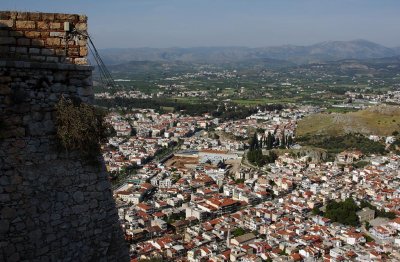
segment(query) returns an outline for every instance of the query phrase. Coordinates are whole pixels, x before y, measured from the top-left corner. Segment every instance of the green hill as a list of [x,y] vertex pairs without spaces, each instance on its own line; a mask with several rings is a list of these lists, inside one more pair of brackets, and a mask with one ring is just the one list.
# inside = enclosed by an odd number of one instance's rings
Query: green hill
[[359,133],[367,135],[374,135],[385,136],[390,135],[395,131],[400,129],[400,107],[396,106],[381,105],[369,108],[365,110],[361,110],[356,112],[343,113],[324,113],[312,115],[299,121],[296,135],[300,137],[318,135],[324,135],[335,136],[353,133]]

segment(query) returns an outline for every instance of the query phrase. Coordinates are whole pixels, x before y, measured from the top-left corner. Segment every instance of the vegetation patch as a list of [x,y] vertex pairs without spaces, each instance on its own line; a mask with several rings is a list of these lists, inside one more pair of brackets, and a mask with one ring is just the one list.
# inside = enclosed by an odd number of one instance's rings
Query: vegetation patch
[[337,202],[333,200],[328,203],[326,207],[326,211],[323,215],[328,218],[333,222],[338,222],[345,225],[356,226],[360,225],[359,224],[359,220],[357,215],[356,212],[360,210],[360,209],[352,198],[347,198],[345,201],[341,202]]
[[78,150],[83,156],[91,158],[98,156],[100,151],[100,143],[104,141],[108,137],[109,127],[104,120],[105,113],[101,110],[90,105],[79,102],[73,101],[69,99],[61,98],[61,99],[56,106],[56,126],[58,139],[62,147],[67,151]]
[[367,207],[375,211],[375,217],[382,217],[390,219],[394,219],[396,218],[396,214],[392,212],[387,212],[383,209],[379,209],[375,206],[374,206],[368,202],[364,200],[362,202],[361,200],[360,208],[364,208]]
[[361,151],[365,154],[385,154],[385,146],[378,142],[373,141],[361,134],[350,133],[345,135],[337,136],[318,135],[310,136],[304,136],[296,139],[299,143],[320,148],[326,149],[329,154],[336,154],[341,152],[345,150],[356,149]]

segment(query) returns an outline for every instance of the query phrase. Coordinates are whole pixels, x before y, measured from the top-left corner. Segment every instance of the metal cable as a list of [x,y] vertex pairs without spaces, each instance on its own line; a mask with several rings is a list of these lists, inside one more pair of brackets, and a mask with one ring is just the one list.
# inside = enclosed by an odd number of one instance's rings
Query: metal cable
[[100,73],[100,80],[103,85],[104,86],[108,89],[111,89],[112,91],[116,91],[117,85],[114,80],[111,74],[104,63],[96,47],[95,46],[93,41],[88,33],[84,33],[75,29],[70,33],[74,34],[81,35],[89,39],[89,44],[88,46],[91,53],[93,57],[94,58]]

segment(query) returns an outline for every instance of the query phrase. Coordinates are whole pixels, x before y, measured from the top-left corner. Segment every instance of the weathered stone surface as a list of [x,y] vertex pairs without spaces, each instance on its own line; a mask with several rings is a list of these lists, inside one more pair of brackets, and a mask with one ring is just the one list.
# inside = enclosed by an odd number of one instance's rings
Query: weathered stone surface
[[13,219],[15,217],[16,213],[16,209],[14,208],[8,207],[6,206],[1,209],[1,217],[7,219]]
[[16,28],[19,29],[35,29],[35,25],[36,26],[34,21],[16,21]]
[[11,27],[13,26],[13,22],[15,21],[11,20],[0,20],[0,28],[5,27]]
[[25,36],[29,38],[39,38],[41,35],[41,33],[37,31],[28,31],[24,33]]
[[8,45],[6,44],[15,45],[16,43],[16,38],[14,37],[0,37],[0,44],[3,45]]
[[46,40],[46,44],[50,46],[59,46],[61,43],[61,39],[59,38],[49,38]]
[[[0,20],[20,21],[19,26],[25,28],[17,31],[8,31],[8,34],[0,36],[0,42],[5,44],[7,51],[28,50],[16,60],[2,61],[0,55],[0,81],[1,117],[5,117],[7,127],[1,135],[6,138],[0,141],[0,260],[15,261],[128,261],[129,257],[124,243],[104,166],[92,166],[76,152],[65,152],[59,148],[55,132],[55,104],[61,96],[78,97],[86,101],[93,96],[91,76],[92,67],[58,63],[60,57],[56,55],[54,49],[64,49],[60,47],[52,49],[44,44],[59,44],[47,39],[61,39],[55,36],[50,38],[48,29],[51,22],[63,25],[63,18],[73,23],[85,23],[87,18],[74,15],[60,16],[53,14],[0,12]],[[82,47],[86,46],[86,41],[82,39],[73,42],[75,50],[81,51],[77,42],[82,42]],[[29,38],[30,44],[19,41],[20,46],[16,46],[17,39]],[[47,57],[54,58],[54,63],[42,63]],[[24,22],[35,22],[37,29],[27,29],[34,24]],[[21,58],[30,58],[22,62]],[[75,62],[74,58],[70,58],[70,62]],[[17,38],[10,37],[11,33]],[[38,62],[32,61],[34,57]]]
[[48,22],[40,21],[38,22],[37,23],[37,29],[44,30],[50,29],[49,28],[49,24]]
[[80,202],[84,201],[84,196],[82,192],[78,191],[73,194],[73,199],[78,203],[82,203]]
[[56,29],[60,29],[61,28],[61,24],[59,23],[50,23],[50,29],[54,29],[52,30]]
[[75,25],[76,29],[80,31],[86,31],[87,29],[87,23],[79,23]]
[[0,220],[0,234],[4,234],[4,233],[8,232],[10,224],[9,220]]
[[12,93],[12,91],[10,87],[8,86],[10,85],[0,84],[0,95],[8,95]]
[[18,38],[17,43],[18,45],[22,45],[27,46],[31,44],[31,40],[27,38]]

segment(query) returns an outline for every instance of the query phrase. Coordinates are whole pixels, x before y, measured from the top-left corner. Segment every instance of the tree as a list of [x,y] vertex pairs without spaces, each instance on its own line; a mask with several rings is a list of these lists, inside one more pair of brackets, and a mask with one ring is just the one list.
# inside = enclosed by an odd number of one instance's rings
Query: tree
[[356,212],[360,209],[352,198],[347,198],[345,201],[341,202],[337,202],[333,200],[328,203],[326,207],[326,211],[324,215],[325,217],[329,218],[333,222],[337,222],[341,223],[345,225],[358,226],[359,224],[359,220],[357,215]]
[[258,149],[259,147],[258,139],[257,137],[257,133],[255,132],[251,140],[250,141],[250,150]]
[[293,145],[293,137],[290,135],[289,134],[287,141],[287,146],[289,147]]
[[286,143],[285,134],[283,133],[281,142],[280,143],[280,147],[281,149],[285,149],[286,147]]
[[316,205],[312,210],[312,214],[315,215],[321,215],[322,212],[320,210]]
[[233,236],[236,237],[243,235],[246,233],[246,232],[247,231],[242,228],[239,227],[235,229],[232,233]]

